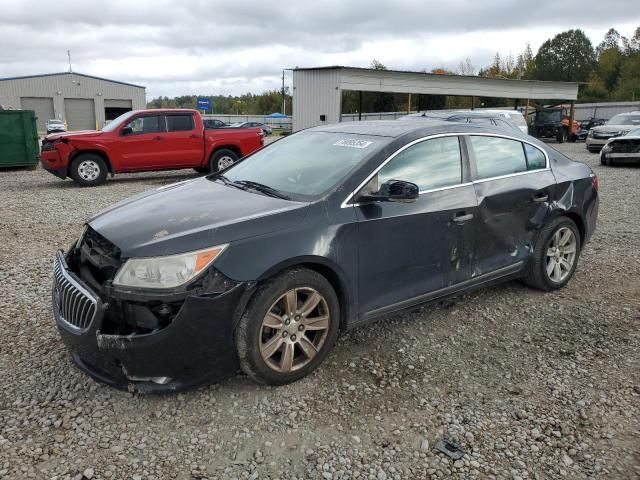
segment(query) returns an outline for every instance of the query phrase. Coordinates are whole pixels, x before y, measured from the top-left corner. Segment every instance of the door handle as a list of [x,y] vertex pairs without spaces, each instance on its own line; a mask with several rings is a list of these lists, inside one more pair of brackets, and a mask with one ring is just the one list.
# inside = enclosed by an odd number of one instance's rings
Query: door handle
[[161,136],[157,136],[152,139],[156,140],[163,140],[163,137]]
[[468,221],[474,218],[474,215],[470,213],[468,215],[467,213],[463,211],[464,212],[458,212],[452,219],[453,222],[460,224]]
[[196,139],[200,138],[198,135],[194,134],[189,137],[192,139]]
[[532,201],[541,203],[547,201],[549,197],[548,194],[544,193],[545,192],[540,192],[533,196]]

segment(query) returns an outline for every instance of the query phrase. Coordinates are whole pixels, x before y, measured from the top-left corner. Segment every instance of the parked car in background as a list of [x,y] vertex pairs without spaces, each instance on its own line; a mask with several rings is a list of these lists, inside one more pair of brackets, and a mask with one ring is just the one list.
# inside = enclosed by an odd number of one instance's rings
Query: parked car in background
[[523,114],[519,111],[514,109],[484,109],[482,110],[474,110],[474,112],[485,112],[499,115],[508,119],[520,129],[524,134],[528,134],[528,126]]
[[580,252],[595,230],[598,207],[597,178],[585,163],[575,162],[534,138],[491,126],[435,120],[340,123],[307,129],[275,142],[225,170],[206,177],[159,188],[120,203],[90,219],[82,236],[66,253],[57,253],[54,266],[53,313],[62,337],[78,367],[100,381],[131,391],[174,391],[231,376],[240,368],[256,381],[278,386],[300,379],[322,364],[340,333],[408,309],[500,281],[519,278],[535,288],[547,291],[563,288],[575,272]]
[[454,122],[471,123],[479,125],[485,125],[498,127],[510,131],[516,131],[522,134],[522,130],[508,118],[500,114],[477,110],[464,110],[460,111],[432,111],[410,114],[399,118],[399,120],[406,120],[435,119],[446,121]]
[[603,165],[612,165],[620,163],[640,163],[640,127],[629,132],[622,136],[609,139],[600,152],[600,160]]
[[203,119],[203,123],[205,128],[211,129],[218,128],[224,128],[229,126],[230,125],[218,119]]
[[272,135],[272,127],[259,122],[238,122],[230,125],[230,128],[261,128],[265,135]]
[[67,130],[64,122],[60,120],[56,119],[50,119],[46,122],[45,126],[47,134],[58,132],[64,132]]
[[182,109],[153,109],[127,112],[111,122],[100,131],[80,131],[52,134],[43,139],[41,151],[41,163],[46,170],[62,179],[68,176],[84,187],[103,184],[108,174],[173,169],[192,168],[200,172],[214,172],[225,169],[242,157],[260,148],[264,143],[264,134],[259,128],[236,129],[205,129],[199,111]]
[[612,138],[623,136],[630,131],[640,127],[640,111],[631,111],[633,112],[622,113],[614,116],[603,125],[591,128],[587,136],[586,143],[587,150],[591,152],[597,152]]

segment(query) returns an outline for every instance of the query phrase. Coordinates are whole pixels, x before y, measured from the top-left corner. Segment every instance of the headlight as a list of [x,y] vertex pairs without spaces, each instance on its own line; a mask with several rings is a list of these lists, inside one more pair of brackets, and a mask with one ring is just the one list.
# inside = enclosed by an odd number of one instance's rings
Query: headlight
[[158,257],[133,258],[128,260],[117,273],[113,283],[115,285],[131,287],[162,289],[178,287],[192,280],[207,268],[226,248],[229,244],[225,244],[202,250],[175,255]]
[[589,130],[588,135],[588,137],[593,137],[594,133],[594,130]]

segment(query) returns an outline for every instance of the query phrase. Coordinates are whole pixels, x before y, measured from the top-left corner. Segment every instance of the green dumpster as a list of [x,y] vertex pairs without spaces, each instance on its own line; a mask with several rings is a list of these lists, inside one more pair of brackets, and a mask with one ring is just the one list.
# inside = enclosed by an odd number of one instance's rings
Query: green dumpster
[[21,166],[30,167],[37,165],[39,157],[39,139],[37,133],[35,112],[30,110],[0,110],[0,167],[17,167]]

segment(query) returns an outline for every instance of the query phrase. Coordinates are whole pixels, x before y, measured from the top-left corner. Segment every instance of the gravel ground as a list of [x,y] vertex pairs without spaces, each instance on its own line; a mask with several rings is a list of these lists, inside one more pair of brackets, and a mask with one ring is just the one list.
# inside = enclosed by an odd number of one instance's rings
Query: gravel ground
[[[542,293],[513,282],[482,290],[360,329],[343,336],[325,364],[313,375],[295,384],[278,388],[258,386],[242,376],[180,395],[138,396],[95,383],[73,367],[57,334],[50,310],[51,263],[54,249],[68,246],[79,235],[83,220],[109,204],[140,191],[193,176],[188,171],[121,176],[96,189],[80,189],[41,170],[0,172],[0,326],[0,478],[109,479],[295,478],[299,479],[512,478],[640,478],[640,213],[638,202],[640,167],[600,167],[597,155],[587,153],[583,144],[558,146],[565,153],[592,166],[600,179],[601,201],[598,231],[585,249],[574,279],[562,292]],[[468,453],[455,462],[432,448],[440,437],[450,438]]]

